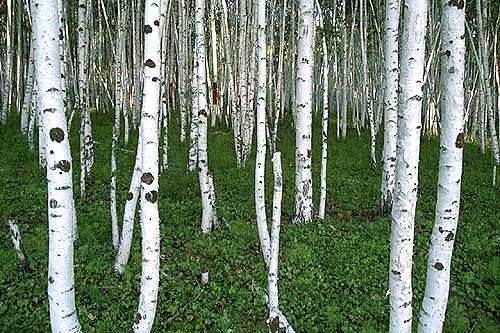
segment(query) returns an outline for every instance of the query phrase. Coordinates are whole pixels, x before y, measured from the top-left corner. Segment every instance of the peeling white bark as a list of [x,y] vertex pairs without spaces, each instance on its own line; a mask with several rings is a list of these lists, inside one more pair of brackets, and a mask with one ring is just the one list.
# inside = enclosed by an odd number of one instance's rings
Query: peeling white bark
[[441,109],[441,117],[440,162],[438,180],[437,199],[434,226],[431,239],[427,268],[427,278],[425,292],[421,310],[418,331],[423,333],[430,332],[441,332],[443,328],[450,284],[451,261],[459,214],[462,162],[464,142],[463,124],[464,110],[464,85],[465,41],[462,37],[465,33],[465,10],[463,1],[455,1],[441,0],[443,10],[441,21],[442,44],[441,61],[441,86],[442,90]]
[[114,269],[117,273],[122,274],[129,259],[129,258],[134,226],[134,220],[138,199],[140,194],[142,170],[142,139],[139,135],[134,169],[124,209],[122,232],[116,260],[114,265]]
[[158,200],[158,168],[159,164],[158,139],[158,127],[160,92],[160,52],[161,34],[159,25],[160,17],[160,5],[159,0],[146,0],[145,4],[144,23],[144,93],[142,103],[141,127],[142,145],[141,209],[142,249],[142,260],[141,291],[138,310],[135,316],[133,328],[134,332],[146,333],[151,331],[155,316],[159,283],[160,247]]
[[[328,52],[325,35],[323,32],[322,39],[323,63],[322,62],[323,80],[323,101],[322,124],[322,148],[320,190],[320,198],[318,212],[318,216],[320,219],[324,219],[326,200],[326,194],[327,179],[326,174],[327,170],[328,148],[328,126],[329,118],[328,95],[329,91],[328,90],[329,83],[328,78],[329,73],[328,60]],[[316,0],[316,7],[318,11],[320,28],[323,29],[323,17],[320,6],[319,1]]]
[[314,9],[313,0],[301,0],[299,14],[299,32],[297,62],[296,91],[295,97],[296,117],[296,148],[295,165],[296,169],[295,190],[295,205],[294,222],[311,222],[313,213],[312,190],[311,161],[312,111],[313,57],[313,44],[314,20],[313,13]]
[[380,213],[385,214],[391,209],[393,200],[396,154],[397,130],[398,91],[399,77],[399,55],[398,50],[400,6],[400,0],[386,0],[385,49],[385,109],[384,116],[385,120],[384,135],[384,145],[382,161],[383,170],[381,190]]
[[72,165],[66,120],[63,109],[63,99],[61,85],[61,75],[60,66],[57,0],[37,0],[34,7],[33,18],[33,27],[36,43],[35,47],[36,75],[38,86],[40,109],[43,115],[43,122],[45,143],[47,150],[48,217],[49,227],[48,296],[52,332],[80,332],[81,330],[76,313],[73,271],[73,200]]
[[267,65],[266,56],[266,35],[265,31],[266,21],[266,10],[265,1],[258,0],[257,5],[257,22],[258,26],[257,33],[257,56],[258,64],[257,87],[257,108],[256,112],[257,122],[257,141],[255,171],[255,198],[256,214],[259,237],[263,256],[266,266],[269,266],[270,242],[267,224],[265,204],[265,175],[266,153],[266,69]]
[[400,95],[399,99],[397,153],[394,197],[392,209],[391,241],[389,279],[390,299],[390,313],[389,332],[411,332],[412,322],[412,282],[411,278],[414,231],[414,222],[418,184],[418,172],[421,128],[422,88],[425,64],[425,39],[428,2],[419,0],[406,0],[405,3],[401,55]]

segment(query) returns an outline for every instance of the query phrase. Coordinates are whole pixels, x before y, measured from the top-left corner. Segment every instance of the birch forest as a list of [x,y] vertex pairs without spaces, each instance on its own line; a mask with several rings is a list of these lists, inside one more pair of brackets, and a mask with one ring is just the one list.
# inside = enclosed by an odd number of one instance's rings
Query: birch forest
[[0,0],[0,332],[139,332],[287,332],[500,332],[500,107],[500,0]]

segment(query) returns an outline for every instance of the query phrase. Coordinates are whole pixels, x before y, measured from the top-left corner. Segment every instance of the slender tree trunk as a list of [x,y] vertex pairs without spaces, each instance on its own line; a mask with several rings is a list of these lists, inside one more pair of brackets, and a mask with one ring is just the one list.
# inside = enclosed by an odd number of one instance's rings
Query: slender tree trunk
[[281,154],[277,151],[273,156],[273,169],[274,179],[273,202],[273,212],[271,232],[269,267],[268,274],[269,304],[269,321],[271,332],[278,332],[278,328],[280,321],[280,316],[278,296],[278,272],[279,250],[280,223],[281,217],[282,181]]
[[29,121],[31,102],[33,94],[35,66],[34,50],[33,51],[34,43],[33,38],[31,38],[29,58],[26,83],[26,88],[23,100],[23,104],[21,112],[21,131],[24,137],[28,137]]
[[12,4],[11,0],[6,0],[7,13],[6,16],[6,30],[5,41],[6,45],[5,47],[6,51],[5,74],[4,93],[2,99],[2,109],[0,113],[0,125],[6,125],[8,112],[10,108],[11,98],[12,74],[12,56],[13,52],[11,43],[12,17]]
[[198,118],[198,159],[199,181],[203,208],[201,229],[205,234],[216,227],[216,218],[214,210],[214,199],[212,194],[211,196],[212,188],[210,182],[208,167],[207,134],[207,107],[206,70],[206,53],[204,29],[205,13],[205,0],[196,0],[195,15],[195,45],[196,55],[194,63],[194,70],[196,78],[196,94],[193,96],[195,108],[197,108]]
[[400,95],[399,99],[397,152],[394,196],[392,210],[391,241],[389,279],[390,301],[390,313],[389,332],[411,332],[412,322],[412,279],[411,275],[413,248],[415,209],[417,198],[422,99],[422,86],[425,64],[425,37],[428,2],[419,0],[405,0],[401,55]]
[[134,169],[124,209],[122,231],[117,257],[114,265],[114,269],[117,273],[122,274],[129,259],[129,258],[134,226],[134,220],[136,209],[141,187],[142,165],[142,137],[139,136],[135,161]]
[[435,222],[431,239],[427,270],[427,280],[424,298],[420,314],[419,327],[419,332],[441,332],[443,328],[450,284],[451,260],[459,213],[460,194],[464,140],[463,126],[464,106],[464,87],[465,41],[462,37],[465,33],[465,6],[463,1],[454,1],[442,0],[443,11],[441,21],[442,40],[441,77],[441,85],[443,93],[441,105],[441,145]]
[[347,36],[346,7],[346,0],[343,0],[342,5],[342,43],[343,47],[342,58],[343,62],[342,67],[342,106],[340,119],[341,127],[340,125],[342,138],[345,139],[347,132],[347,113],[348,115],[347,106],[347,99],[348,77],[347,73],[348,65],[348,53]]
[[257,0],[257,22],[258,26],[257,35],[257,53],[258,65],[257,88],[257,142],[255,172],[255,199],[257,223],[259,233],[259,237],[265,264],[269,267],[270,243],[266,216],[265,201],[265,175],[266,153],[266,84],[266,69],[267,65],[266,56],[266,33],[265,29],[266,25],[266,6],[264,0]]
[[295,105],[296,109],[296,154],[295,159],[296,169],[295,192],[295,207],[294,222],[310,222],[313,214],[312,191],[311,160],[312,108],[313,59],[313,42],[314,20],[313,13],[314,11],[313,0],[300,0],[299,19],[299,32],[297,62],[296,93]]
[[141,292],[138,311],[135,316],[133,328],[135,332],[150,332],[153,324],[156,310],[159,281],[160,248],[158,200],[158,168],[159,164],[158,141],[158,126],[160,91],[160,55],[161,33],[159,25],[160,17],[160,5],[159,0],[145,0],[144,27],[144,83],[141,120],[142,152],[141,201],[142,256]]
[[57,28],[58,14],[56,0],[36,0],[33,15],[33,27],[36,43],[34,47],[40,106],[43,111],[43,121],[46,149],[52,153],[47,154],[48,214],[49,234],[48,294],[51,326],[53,332],[80,332],[81,330],[76,313],[73,271],[73,203],[72,164],[66,120],[63,110],[63,100],[61,88],[61,80],[59,46],[59,33]]
[[383,168],[381,192],[380,212],[383,216],[391,210],[393,198],[396,157],[397,127],[398,94],[399,74],[399,55],[398,51],[400,6],[400,0],[386,0],[385,49],[385,105],[384,116],[385,120],[384,133],[384,145],[382,161]]
[[481,0],[476,0],[476,16],[480,46],[479,48],[480,68],[481,79],[483,83],[486,106],[487,111],[486,111],[490,132],[493,158],[495,163],[493,173],[493,184],[495,187],[496,173],[496,169],[500,163],[500,155],[498,139],[496,128],[494,106],[491,95],[492,91],[490,81],[490,68],[484,33],[485,34],[483,23],[483,15],[481,7]]
[[[328,147],[328,131],[329,113],[328,96],[329,92],[328,90],[329,82],[328,77],[329,73],[328,60],[328,51],[326,41],[325,32],[322,31],[322,41],[323,61],[322,65],[323,79],[323,101],[322,124],[322,146],[321,169],[320,198],[318,212],[318,216],[320,219],[324,219],[327,189],[327,179],[326,175],[327,171]],[[323,15],[321,11],[320,5],[318,0],[316,0],[316,6],[319,16],[319,21],[321,30],[324,29],[323,19]]]
[[88,35],[87,6],[86,0],[79,0],[78,11],[78,65],[79,105],[81,121],[80,132],[80,160],[81,164],[80,187],[81,197],[85,195],[87,182],[91,176],[94,162],[93,151],[93,141],[91,131],[91,125],[89,105],[88,86]]

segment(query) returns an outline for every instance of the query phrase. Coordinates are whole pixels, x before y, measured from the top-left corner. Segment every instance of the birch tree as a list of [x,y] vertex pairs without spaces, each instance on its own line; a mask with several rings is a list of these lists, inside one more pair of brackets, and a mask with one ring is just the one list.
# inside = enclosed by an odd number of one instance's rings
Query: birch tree
[[[323,76],[323,101],[322,124],[322,152],[321,163],[320,198],[318,212],[318,216],[320,219],[324,219],[326,201],[327,187],[326,181],[327,177],[326,176],[328,152],[328,126],[329,118],[328,95],[328,77],[329,73],[328,64],[328,51],[326,41],[325,33],[323,30],[321,42],[323,54],[322,70]],[[318,11],[320,28],[324,30],[323,15],[318,0],[316,0],[316,7]]]
[[81,330],[76,313],[73,265],[73,202],[72,165],[66,119],[63,110],[59,48],[58,9],[56,0],[36,0],[33,15],[33,30],[36,42],[34,49],[36,62],[35,67],[38,86],[40,109],[42,110],[45,142],[48,153],[47,157],[48,211],[49,233],[48,294],[51,326],[53,332],[80,332]]
[[206,51],[204,30],[205,12],[205,0],[197,0],[195,3],[195,54],[194,61],[195,93],[193,97],[193,108],[198,115],[198,136],[197,143],[199,181],[203,208],[201,228],[204,233],[208,232],[212,229],[217,227],[217,218],[215,212],[215,202],[212,179],[209,173],[208,164],[207,137],[207,109],[206,68]]
[[411,278],[413,247],[415,210],[417,198],[421,121],[422,95],[422,84],[424,75],[425,57],[425,37],[428,2],[419,0],[405,0],[405,5],[402,37],[401,58],[400,90],[398,116],[398,136],[397,143],[395,185],[392,213],[389,280],[390,304],[390,313],[389,332],[410,332],[412,325],[412,285]]
[[311,158],[312,153],[311,148],[312,118],[312,94],[313,82],[312,78],[313,70],[313,43],[314,21],[313,12],[314,8],[314,4],[313,0],[300,0],[299,9],[299,17],[297,67],[295,103],[296,113],[296,143],[295,162],[296,166],[295,189],[295,211],[294,218],[295,222],[310,222],[313,214],[312,191]]
[[160,0],[145,0],[144,26],[144,93],[142,103],[141,128],[142,148],[141,204],[142,255],[141,291],[138,310],[135,316],[133,328],[134,332],[150,332],[154,321],[157,303],[157,298],[159,282],[160,248],[158,198],[158,168],[159,164],[158,141],[158,125],[160,93],[160,46],[161,42],[160,21]]
[[384,132],[384,146],[382,160],[383,170],[381,191],[380,212],[384,215],[391,209],[394,189],[394,182],[396,158],[397,124],[398,97],[399,71],[399,55],[398,51],[399,45],[399,28],[400,6],[400,0],[386,0],[385,49],[385,89]]
[[258,26],[257,35],[257,58],[258,62],[257,91],[257,134],[257,142],[255,170],[255,199],[257,223],[262,252],[266,266],[269,266],[270,246],[270,242],[266,218],[265,199],[265,175],[266,153],[266,86],[267,82],[266,77],[266,69],[267,65],[266,52],[266,35],[265,31],[266,23],[266,8],[264,0],[258,0],[257,5],[257,22]]
[[440,155],[435,221],[431,239],[427,270],[427,279],[424,298],[420,314],[419,327],[419,332],[441,332],[443,328],[450,284],[451,261],[459,214],[463,148],[464,144],[463,122],[464,112],[464,89],[465,41],[463,37],[465,33],[465,6],[464,1],[458,0],[453,1],[441,0],[443,9],[441,23],[442,42],[441,63],[441,87],[442,91],[441,106],[441,124]]
[[91,176],[94,162],[93,142],[91,130],[91,126],[88,91],[88,40],[87,4],[86,0],[79,0],[78,11],[78,83],[79,107],[81,120],[80,133],[80,161],[81,165],[80,186],[81,197],[85,195],[87,179]]
[[2,97],[2,108],[0,111],[0,125],[5,125],[7,121],[7,117],[10,106],[11,101],[12,71],[12,56],[13,52],[11,43],[12,17],[12,4],[11,0],[6,0],[6,7],[7,11],[6,16],[6,33],[5,37],[6,51],[5,72],[4,93]]

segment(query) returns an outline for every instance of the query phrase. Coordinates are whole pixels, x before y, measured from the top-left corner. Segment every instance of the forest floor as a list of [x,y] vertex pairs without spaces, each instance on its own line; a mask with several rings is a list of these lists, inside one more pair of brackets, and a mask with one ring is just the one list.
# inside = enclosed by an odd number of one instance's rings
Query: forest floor
[[[328,173],[327,215],[325,220],[299,225],[292,224],[294,184],[294,132],[288,124],[281,127],[279,148],[282,152],[284,189],[279,276],[280,308],[297,332],[386,332],[388,325],[388,282],[390,219],[378,215],[381,170],[370,171],[369,134],[358,137],[352,129],[345,141],[337,140],[331,127]],[[209,129],[209,167],[213,171],[221,229],[206,235],[200,233],[201,203],[197,174],[186,173],[187,143],[180,143],[178,125],[174,118],[170,132],[169,168],[161,175],[159,198],[161,225],[161,263],[159,301],[153,332],[267,332],[266,321],[268,311],[257,289],[267,290],[267,278],[260,251],[254,207],[254,160],[239,170],[234,159],[232,131],[226,128]],[[13,118],[0,132],[0,332],[49,332],[50,328],[46,290],[48,248],[46,182],[44,173],[38,168],[37,155],[30,152],[19,132],[18,119]],[[111,272],[116,251],[112,248],[109,205],[110,158],[112,116],[92,113],[95,145],[95,165],[94,180],[84,201],[79,198],[78,135],[76,118],[72,132],[73,174],[80,239],[75,243],[75,275],[77,311],[84,332],[129,332],[138,304],[141,268],[140,229],[137,221],[129,266],[122,277]],[[465,151],[460,219],[453,258],[450,293],[445,332],[500,332],[500,190],[491,186],[492,155],[479,153],[476,145],[467,145]],[[416,326],[425,284],[425,270],[429,243],[434,217],[439,150],[439,142],[435,139],[422,138],[420,176],[416,217],[413,276],[414,303],[414,322]],[[118,212],[122,215],[134,163],[137,135],[134,131],[128,146],[122,143],[118,154]],[[10,245],[7,219],[17,219],[33,273],[22,273],[17,269],[15,254]],[[316,207],[319,196],[320,125],[315,123],[313,158],[314,190]],[[267,204],[269,217],[272,195],[272,170],[268,153],[267,166]],[[206,270],[210,275],[209,284],[201,285],[200,276]]]

